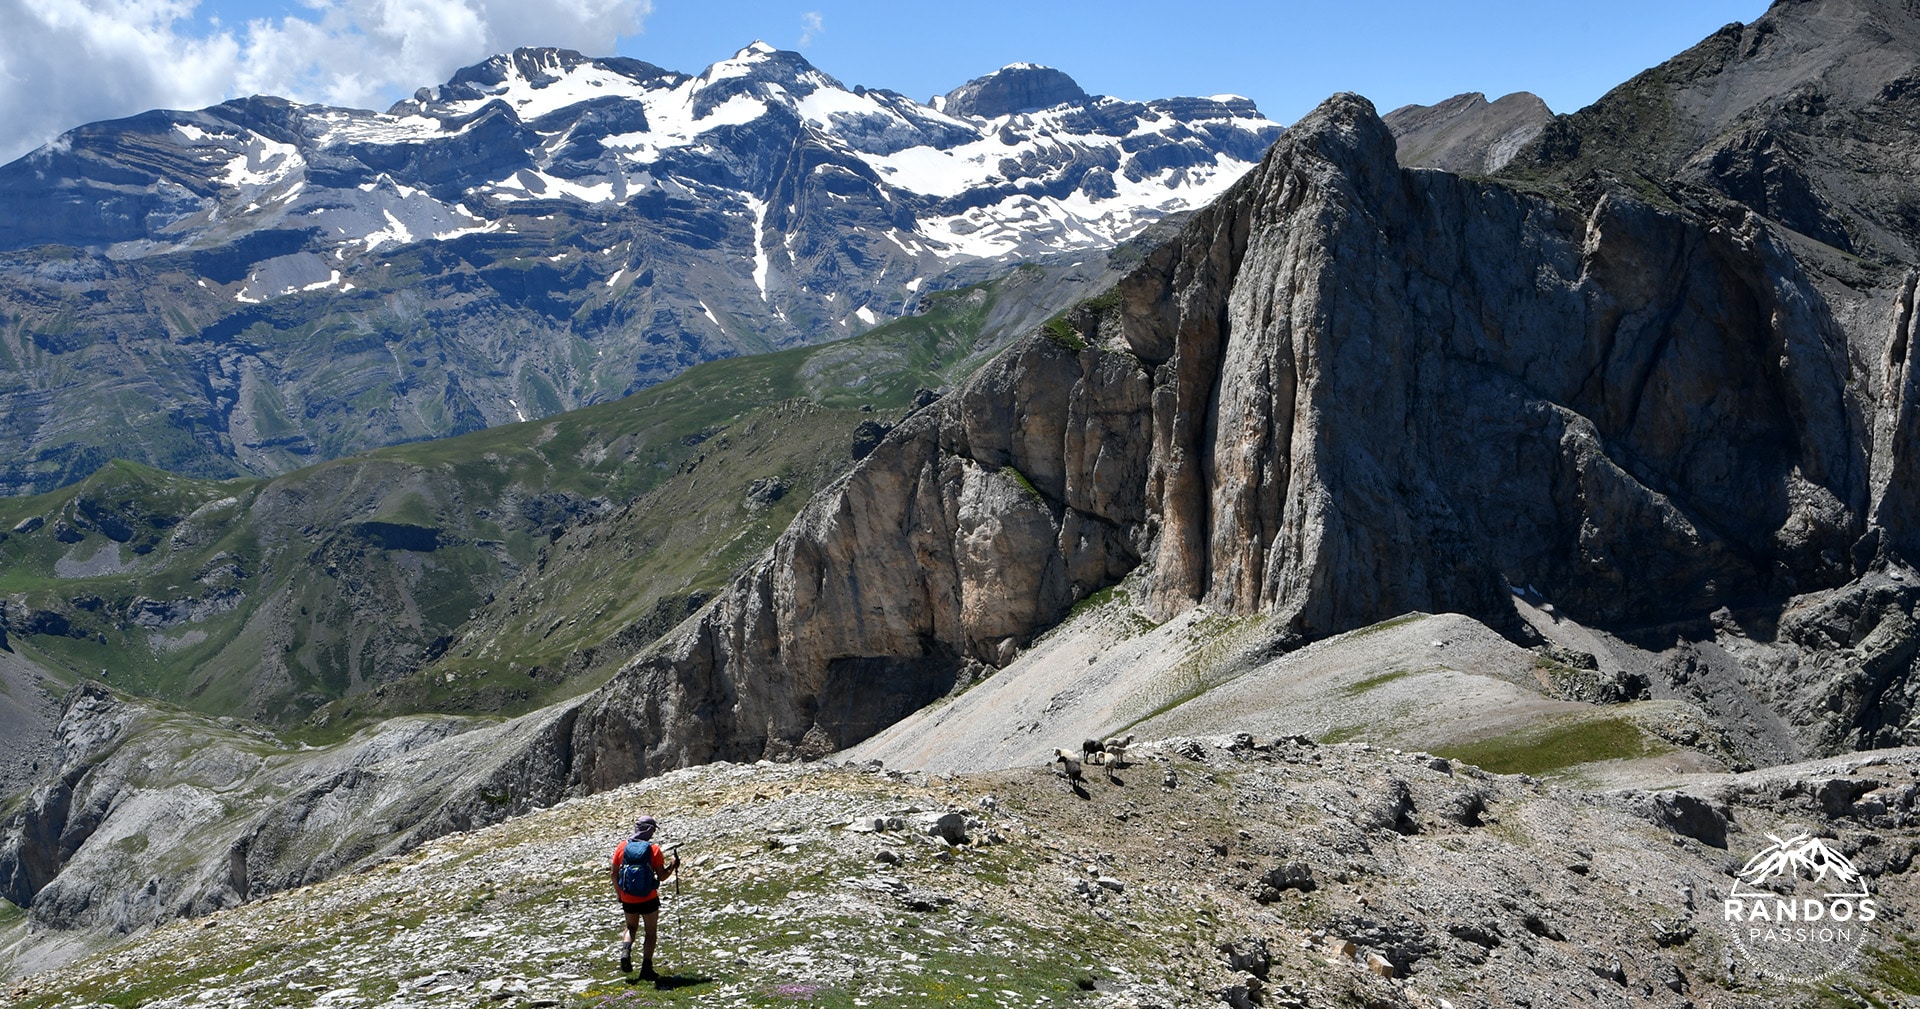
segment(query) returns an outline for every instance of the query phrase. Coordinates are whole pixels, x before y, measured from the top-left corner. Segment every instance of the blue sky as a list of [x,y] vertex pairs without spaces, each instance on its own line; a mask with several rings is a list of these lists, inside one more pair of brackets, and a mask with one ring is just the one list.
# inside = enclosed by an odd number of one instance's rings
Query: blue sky
[[1596,3],[1399,0],[1180,2],[1125,0],[1096,4],[992,1],[936,5],[944,15],[912,14],[923,5],[823,0],[800,6],[717,0],[696,4],[657,0],[642,35],[622,41],[619,52],[675,69],[696,70],[755,36],[783,48],[800,48],[803,12],[818,12],[823,26],[802,50],[817,65],[848,83],[891,88],[921,100],[1009,62],[1031,61],[1061,68],[1092,92],[1132,99],[1227,92],[1251,96],[1270,117],[1291,122],[1336,90],[1358,91],[1386,110],[1409,102],[1430,103],[1463,92],[1534,91],[1559,112],[1578,108],[1639,71],[1663,61],[1730,21],[1751,21],[1766,10],[1766,0]]
[[562,45],[598,55],[615,53],[694,73],[756,38],[805,53],[817,66],[850,84],[891,88],[921,100],[1009,62],[1034,61],[1065,69],[1090,91],[1132,99],[1229,92],[1252,97],[1271,118],[1291,122],[1335,90],[1359,91],[1384,111],[1409,102],[1429,103],[1466,91],[1534,91],[1558,111],[1571,111],[1731,21],[1750,21],[1765,11],[1765,0],[1619,0],[1607,4],[1511,0],[1349,0],[1345,3],[1229,0],[1082,3],[986,0],[963,4],[882,3],[871,0],[804,0],[798,3],[692,0],[0,0],[0,160],[9,160],[77,124],[163,107],[199,107],[241,94],[273,93],[301,100],[379,107],[498,51],[521,45]]

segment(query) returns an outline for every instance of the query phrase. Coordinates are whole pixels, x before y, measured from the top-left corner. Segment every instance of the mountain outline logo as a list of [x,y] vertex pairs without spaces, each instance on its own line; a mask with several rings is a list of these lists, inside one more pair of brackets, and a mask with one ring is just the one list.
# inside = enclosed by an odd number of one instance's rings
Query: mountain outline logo
[[1770,843],[1734,872],[1731,886],[1725,891],[1721,918],[1730,938],[1757,973],[1793,983],[1815,983],[1849,970],[1866,944],[1871,926],[1879,914],[1877,902],[1868,889],[1868,876],[1834,845],[1808,831],[1783,831],[1764,834]]
[[[1774,843],[1753,856],[1736,875],[1736,883],[1729,896],[1764,896],[1773,892],[1760,890],[1769,881],[1784,878],[1791,880],[1803,876],[1815,885],[1823,885],[1831,874],[1839,884],[1859,888],[1845,891],[1826,890],[1827,898],[1867,898],[1863,876],[1850,860],[1827,844],[1824,840],[1807,833],[1799,833],[1785,840],[1774,834],[1765,835]],[[1757,892],[1739,893],[1742,882]]]

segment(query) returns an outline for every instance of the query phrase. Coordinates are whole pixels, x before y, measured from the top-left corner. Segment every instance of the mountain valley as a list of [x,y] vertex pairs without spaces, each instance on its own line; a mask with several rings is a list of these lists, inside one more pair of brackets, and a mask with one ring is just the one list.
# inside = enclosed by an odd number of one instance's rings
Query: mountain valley
[[1140,103],[1087,95],[1062,72],[1024,64],[1003,68],[925,106],[892,92],[845,86],[793,54],[757,42],[697,75],[561,50],[523,49],[465,69],[384,113],[297,105],[267,96],[81,127],[0,170],[0,432],[0,493],[41,492],[75,482],[116,456],[195,477],[267,476],[384,445],[453,435],[620,398],[707,361],[847,337],[910,313],[924,294],[987,280],[1024,261],[1091,262],[1163,217],[1203,205],[1254,163],[1280,130],[1243,98],[1173,99]]
[[[21,1005],[958,1004],[1137,1006],[1916,1005],[1920,672],[1916,332],[1920,8],[1871,0],[1783,0],[1565,116],[1525,93],[1379,111],[1338,93],[1282,133],[1239,98],[1133,103],[1090,97],[1058,70],[1018,63],[924,104],[831,80],[795,56],[755,45],[698,76],[530,49],[471,68],[382,116],[256,101],[80,129],[55,157],[161,165],[108,200],[102,174],[64,195],[122,209],[93,221],[10,211],[0,290],[16,376],[114,375],[201,382],[128,341],[48,349],[73,307],[47,293],[90,270],[245,270],[111,290],[96,301],[150,322],[173,290],[199,341],[332,340],[324,394],[288,442],[247,441],[249,420],[112,422],[134,459],[93,466],[81,421],[16,462],[0,512],[1,954]],[[1770,975],[1720,913],[1766,846],[1810,837],[1844,857],[1884,912],[1821,977]],[[612,971],[603,851],[636,810],[653,810],[698,861],[675,900],[671,984],[635,986]],[[415,365],[444,385],[391,384],[401,310],[472,343]],[[496,280],[536,246],[582,260],[510,297]],[[252,403],[286,384],[264,355],[236,367]],[[981,144],[1025,151],[935,192]],[[227,181],[200,191],[154,182],[219,162]],[[1124,761],[1097,763],[1093,744],[1132,734]],[[267,249],[297,215],[327,225]],[[62,252],[28,227],[91,238]]]

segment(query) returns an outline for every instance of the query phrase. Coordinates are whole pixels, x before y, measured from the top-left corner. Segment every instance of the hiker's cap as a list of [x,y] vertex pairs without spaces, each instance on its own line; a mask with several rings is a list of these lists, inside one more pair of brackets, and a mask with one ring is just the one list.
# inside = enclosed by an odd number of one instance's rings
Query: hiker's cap
[[642,816],[635,822],[634,837],[641,840],[650,839],[657,827],[655,819],[650,816]]

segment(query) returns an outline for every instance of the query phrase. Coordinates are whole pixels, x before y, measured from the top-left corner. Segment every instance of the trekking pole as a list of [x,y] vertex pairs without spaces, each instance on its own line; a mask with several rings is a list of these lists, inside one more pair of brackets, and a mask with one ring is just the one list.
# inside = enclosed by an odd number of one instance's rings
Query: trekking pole
[[676,908],[675,915],[668,921],[668,939],[671,944],[677,941],[677,926],[672,923],[678,918],[678,910],[677,905],[681,896],[680,882],[681,878],[678,851],[684,842],[673,844],[665,850],[672,853],[676,863],[673,875]]
[[[676,904],[681,898],[681,866],[676,866],[673,876],[675,899]],[[678,853],[681,848],[690,844],[698,845],[699,841],[682,841],[662,849],[673,855],[678,861]],[[674,941],[677,936],[677,926],[672,923],[678,916],[677,910],[674,918],[668,920],[668,941]]]

